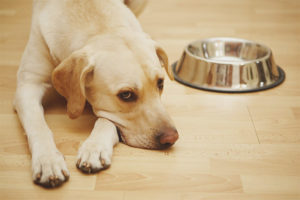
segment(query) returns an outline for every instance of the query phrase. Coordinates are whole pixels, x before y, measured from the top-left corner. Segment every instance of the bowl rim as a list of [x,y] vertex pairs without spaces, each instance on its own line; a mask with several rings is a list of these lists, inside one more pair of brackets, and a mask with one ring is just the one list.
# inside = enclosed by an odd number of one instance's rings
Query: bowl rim
[[[195,40],[191,42],[184,48],[184,52],[185,52],[190,56],[196,59],[196,60],[200,60],[204,61],[208,63],[225,64],[244,65],[252,63],[257,63],[261,61],[265,60],[271,57],[272,53],[272,49],[267,46],[261,43],[255,42],[255,41],[238,38],[230,37],[213,37],[211,38],[202,39],[198,40]],[[267,54],[261,58],[244,61],[236,62],[225,61],[215,60],[198,56],[191,53],[188,49],[189,46],[193,44],[201,42],[201,43],[207,41],[211,42],[216,40],[229,41],[237,42],[250,43],[261,46],[267,50]]]

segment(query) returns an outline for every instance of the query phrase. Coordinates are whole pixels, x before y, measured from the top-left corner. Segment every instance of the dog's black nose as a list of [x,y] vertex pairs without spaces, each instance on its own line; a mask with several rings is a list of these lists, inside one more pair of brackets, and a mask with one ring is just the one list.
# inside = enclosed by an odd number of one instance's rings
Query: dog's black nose
[[178,133],[176,129],[174,128],[167,128],[160,134],[159,139],[159,143],[164,146],[168,147],[174,144],[177,140],[179,136],[178,137]]

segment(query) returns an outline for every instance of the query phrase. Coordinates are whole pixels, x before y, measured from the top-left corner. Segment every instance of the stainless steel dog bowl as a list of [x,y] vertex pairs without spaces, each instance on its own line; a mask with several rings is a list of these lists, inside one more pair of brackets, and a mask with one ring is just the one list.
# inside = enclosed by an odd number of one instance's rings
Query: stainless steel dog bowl
[[261,44],[242,39],[230,38],[211,38],[209,39],[201,40],[190,43],[185,49],[181,58],[178,62],[174,63],[172,67],[175,79],[179,82],[192,87],[205,90],[221,92],[237,93],[242,92],[250,92],[262,90],[274,87],[282,83],[285,77],[284,71],[276,65],[272,55],[271,49]]

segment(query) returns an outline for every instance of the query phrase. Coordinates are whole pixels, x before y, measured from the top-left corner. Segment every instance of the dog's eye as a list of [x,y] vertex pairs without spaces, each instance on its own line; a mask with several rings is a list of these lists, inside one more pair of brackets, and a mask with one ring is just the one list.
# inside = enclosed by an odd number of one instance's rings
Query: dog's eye
[[131,91],[122,91],[124,92],[120,92],[118,95],[118,96],[121,100],[125,102],[129,102],[136,101],[137,97],[135,93]]
[[164,86],[164,79],[158,79],[157,83],[157,87],[160,89],[158,90],[162,90]]

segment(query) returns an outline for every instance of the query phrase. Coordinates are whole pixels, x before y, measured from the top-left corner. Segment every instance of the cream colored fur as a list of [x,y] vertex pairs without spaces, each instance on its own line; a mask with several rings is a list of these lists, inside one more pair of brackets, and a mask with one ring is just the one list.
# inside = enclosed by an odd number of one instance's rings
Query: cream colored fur
[[[118,141],[117,128],[124,142],[129,145],[144,148],[160,148],[159,143],[156,138],[166,128],[174,127],[160,100],[161,90],[157,88],[157,81],[164,78],[163,66],[165,67],[172,80],[172,75],[168,63],[168,59],[163,49],[146,34],[144,33],[133,12],[138,15],[145,6],[145,0],[132,0],[126,1],[116,0],[41,0],[34,2],[32,22],[30,37],[22,58],[18,74],[15,107],[27,135],[32,155],[32,164],[33,178],[35,182],[44,186],[54,187],[59,185],[68,179],[69,173],[64,158],[55,145],[52,134],[44,118],[42,100],[46,91],[53,85],[58,92],[67,99],[67,107],[68,115],[72,118],[79,117],[87,101],[91,104],[94,112],[98,119],[90,136],[79,149],[77,167],[86,173],[95,172],[108,167],[111,163],[113,147]],[[138,97],[134,102],[122,102],[118,95],[122,91],[134,91]]]

